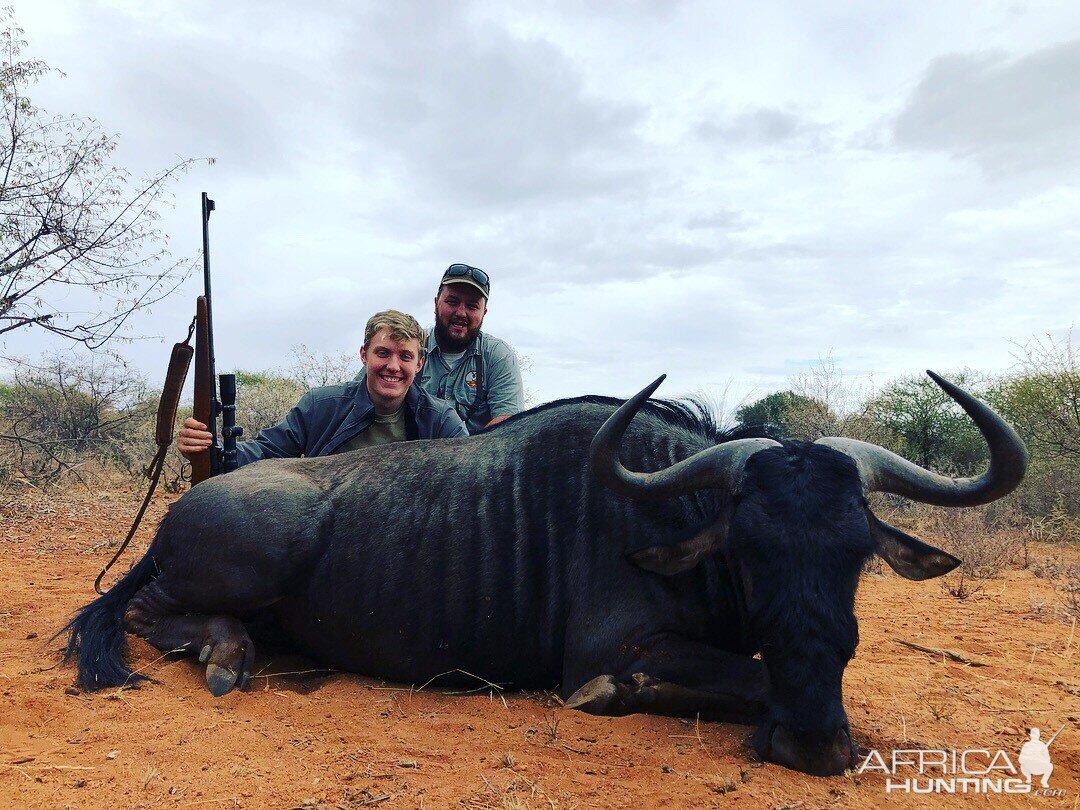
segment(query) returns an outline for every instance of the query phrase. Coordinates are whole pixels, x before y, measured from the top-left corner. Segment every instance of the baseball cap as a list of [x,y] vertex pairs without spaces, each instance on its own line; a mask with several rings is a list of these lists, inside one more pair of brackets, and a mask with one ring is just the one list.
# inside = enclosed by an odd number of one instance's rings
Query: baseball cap
[[485,298],[489,298],[490,288],[490,279],[486,272],[478,268],[459,263],[450,265],[445,272],[440,283],[440,287],[447,284],[467,284],[479,290]]

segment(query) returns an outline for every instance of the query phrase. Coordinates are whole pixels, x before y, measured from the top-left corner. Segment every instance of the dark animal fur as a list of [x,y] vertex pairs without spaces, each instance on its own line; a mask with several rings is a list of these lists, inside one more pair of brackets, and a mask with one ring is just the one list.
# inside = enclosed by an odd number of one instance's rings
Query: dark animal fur
[[[78,655],[78,681],[86,690],[121,684],[134,677],[124,661],[124,621],[148,638],[179,615],[194,628],[200,616],[248,617],[269,611],[292,642],[327,665],[416,684],[458,669],[516,688],[560,688],[565,698],[599,675],[610,675],[624,684],[639,672],[684,689],[668,708],[686,706],[685,695],[709,695],[705,715],[747,722],[765,717],[759,749],[767,752],[774,730],[826,735],[847,727],[840,694],[843,669],[858,643],[853,604],[860,567],[874,549],[858,473],[849,458],[826,446],[790,441],[753,455],[735,492],[708,490],[662,502],[633,501],[602,488],[591,473],[588,450],[591,439],[621,401],[604,397],[584,397],[542,405],[471,438],[395,444],[326,458],[263,461],[201,484],[171,506],[146,556],[108,593],[85,607],[71,620],[65,659]],[[620,441],[620,457],[634,471],[662,470],[715,444],[753,431],[720,431],[707,409],[696,403],[651,402],[640,411]],[[636,553],[704,537],[717,549],[687,571],[663,577],[635,565]],[[807,771],[836,769],[836,752],[826,764],[806,764]],[[196,634],[181,642],[194,652],[202,642]]]

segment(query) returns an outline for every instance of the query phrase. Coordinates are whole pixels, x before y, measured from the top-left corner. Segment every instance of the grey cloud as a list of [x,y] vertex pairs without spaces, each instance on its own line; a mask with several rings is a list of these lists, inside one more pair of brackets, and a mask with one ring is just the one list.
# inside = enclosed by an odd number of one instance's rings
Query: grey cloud
[[795,110],[770,107],[747,108],[736,115],[717,114],[710,119],[699,122],[695,128],[697,136],[705,142],[748,147],[768,147],[795,141],[808,141],[811,146],[822,146],[822,137],[825,131],[822,126],[803,117]]
[[[514,344],[532,358],[535,372],[549,376],[548,389],[563,394],[594,392],[629,394],[663,371],[672,376],[664,395],[672,396],[701,384],[703,375],[712,378],[736,371],[739,354],[751,355],[757,349],[753,343],[767,327],[758,316],[757,306],[731,293],[731,285],[726,280],[701,276],[691,279],[666,278],[622,289],[570,292],[546,299],[548,307],[515,305],[519,311],[513,321]],[[576,314],[572,328],[561,327],[562,315]]]
[[811,241],[795,241],[781,240],[759,244],[751,244],[739,250],[738,255],[739,259],[756,263],[766,262],[771,263],[790,260],[804,260],[826,258],[829,253],[829,246],[816,244]]
[[1080,39],[1042,49],[1013,61],[998,51],[944,56],[933,61],[895,121],[893,129],[896,144],[911,148],[941,150],[958,157],[972,157],[991,176],[1045,170],[1054,172],[1075,167],[1080,160],[1080,58]]
[[698,127],[699,134],[707,140],[720,140],[737,143],[759,143],[770,144],[785,140],[793,136],[798,129],[799,120],[793,113],[777,109],[765,108],[757,108],[743,113],[725,121],[718,122],[710,121],[702,122]]
[[750,223],[749,219],[744,213],[733,210],[718,210],[710,213],[691,216],[685,222],[685,227],[692,230],[739,231],[744,230]]
[[[129,101],[131,114],[122,137],[139,142],[143,150],[165,151],[171,148],[211,156],[230,168],[244,173],[263,174],[269,166],[280,172],[299,159],[301,153],[294,147],[287,107],[276,109],[253,93],[243,80],[243,74],[257,67],[236,65],[220,69],[202,63],[182,49],[176,49],[174,61],[149,64],[128,60],[114,77],[120,97]],[[285,77],[279,77],[279,86],[286,84]]]
[[[243,42],[227,41],[232,20],[212,15],[186,26],[149,28],[144,19],[113,8],[88,5],[74,8],[78,41],[51,61],[68,75],[53,83],[62,109],[85,112],[100,120],[105,131],[116,132],[128,164],[156,166],[177,156],[214,156],[224,169],[250,175],[286,170],[302,159],[301,143],[311,148],[310,122],[325,96],[312,61],[304,57],[301,46],[264,27]],[[78,48],[78,42],[109,42],[109,49]]]
[[475,23],[456,5],[433,8],[433,19],[418,27],[407,5],[393,5],[368,15],[339,64],[346,107],[354,111],[349,125],[369,160],[388,161],[416,188],[417,194],[435,195],[439,202],[481,207],[539,199],[575,199],[612,194],[641,180],[639,145],[634,130],[645,114],[641,107],[590,96],[580,73],[554,44],[538,39],[519,39],[492,23]]
[[[195,168],[177,183],[178,209],[161,221],[180,253],[194,253],[200,241],[194,202],[203,187],[219,200],[212,232],[221,363],[251,368],[278,366],[296,341],[324,350],[353,350],[365,316],[391,305],[428,320],[438,272],[454,259],[480,265],[494,275],[490,331],[511,341],[534,361],[528,386],[541,400],[558,393],[629,393],[661,371],[671,371],[671,393],[752,370],[783,386],[787,359],[817,356],[835,347],[842,362],[898,370],[969,362],[999,363],[1009,340],[1066,324],[1075,295],[1072,179],[1076,162],[1076,91],[1069,83],[1075,75],[1075,46],[1056,46],[1016,61],[994,54],[955,56],[932,65],[898,117],[864,133],[882,87],[904,86],[906,49],[914,29],[871,17],[881,40],[839,53],[829,36],[792,55],[808,66],[805,81],[774,91],[765,85],[742,107],[688,76],[757,68],[723,48],[672,54],[688,30],[702,31],[700,7],[663,20],[666,3],[652,4],[652,15],[608,0],[601,9],[518,2],[518,10],[482,3],[317,3],[315,8],[249,3],[204,9],[150,4],[119,11],[54,1],[58,21],[46,60],[68,71],[79,104],[44,105],[59,112],[85,110],[122,135],[116,162],[134,169],[162,164],[162,154],[215,154],[217,166]],[[168,336],[143,353],[156,378],[176,331],[186,325],[199,279],[193,276],[181,301],[164,301],[137,331]],[[974,164],[950,165],[954,153],[1000,173],[1030,161],[1055,175],[1061,189],[1016,208],[1016,189],[1046,180],[1032,172],[987,184]],[[842,57],[843,82],[833,86],[834,57]],[[936,42],[965,41],[951,25]],[[765,49],[759,57],[775,68],[777,55]],[[657,84],[633,82],[655,70]],[[1023,33],[999,41],[1034,41]],[[792,47],[779,35],[771,47]]]
[[[475,229],[475,243],[491,256],[497,258],[499,266],[491,268],[510,289],[522,292],[537,286],[571,283],[585,288],[615,280],[630,280],[666,272],[678,277],[711,265],[731,251],[731,238],[729,234],[704,231],[683,233],[678,225],[679,215],[662,212],[663,206],[651,206],[643,203],[639,210],[622,211],[617,215],[601,205],[571,205],[499,216],[496,223],[481,222]],[[461,243],[461,231],[456,229],[430,235],[432,245]]]

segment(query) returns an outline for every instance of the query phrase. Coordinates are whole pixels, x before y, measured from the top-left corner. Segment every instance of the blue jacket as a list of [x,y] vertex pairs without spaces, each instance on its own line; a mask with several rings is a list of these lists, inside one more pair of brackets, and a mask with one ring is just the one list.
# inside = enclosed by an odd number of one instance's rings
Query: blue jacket
[[[237,461],[240,466],[265,458],[292,458],[330,455],[370,426],[374,420],[375,411],[364,380],[313,389],[306,393],[281,422],[260,432],[255,439],[237,443]],[[451,403],[435,398],[414,383],[407,392],[405,401],[406,432],[409,439],[450,438],[469,435],[467,430]]]

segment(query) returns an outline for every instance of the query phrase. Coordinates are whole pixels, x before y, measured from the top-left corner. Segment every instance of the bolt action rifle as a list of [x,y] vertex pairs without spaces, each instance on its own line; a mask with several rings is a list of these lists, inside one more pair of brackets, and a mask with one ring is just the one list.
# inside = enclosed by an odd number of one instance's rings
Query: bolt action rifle
[[[218,379],[219,385],[215,386],[215,360],[212,323],[212,306],[208,225],[210,213],[215,210],[215,202],[202,192],[202,221],[204,284],[204,295],[198,297],[195,321],[195,368],[193,417],[206,425],[213,438],[209,453],[198,455],[191,463],[191,482],[193,486],[212,476],[236,469],[236,440],[243,430],[235,424],[235,407],[236,384],[234,374],[222,374]],[[218,418],[221,419],[220,442],[219,444]]]
[[[148,506],[163,469],[166,456],[172,443],[175,423],[180,398],[192,357],[195,356],[194,418],[206,425],[214,440],[207,453],[199,454],[191,463],[191,485],[195,486],[210,477],[236,469],[236,439],[244,432],[235,423],[236,380],[234,374],[221,374],[215,386],[215,361],[213,341],[208,225],[210,213],[215,210],[215,204],[204,191],[201,196],[204,282],[204,294],[197,298],[195,316],[190,325],[186,339],[174,345],[157,411],[155,438],[157,453],[147,472],[151,482],[146,495],[126,538],[110,561],[103,567],[94,584],[95,591],[102,595],[100,584],[103,577],[120,556],[134,535]],[[190,344],[193,332],[195,336],[194,350]],[[222,425],[218,431],[219,417]]]

